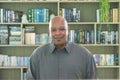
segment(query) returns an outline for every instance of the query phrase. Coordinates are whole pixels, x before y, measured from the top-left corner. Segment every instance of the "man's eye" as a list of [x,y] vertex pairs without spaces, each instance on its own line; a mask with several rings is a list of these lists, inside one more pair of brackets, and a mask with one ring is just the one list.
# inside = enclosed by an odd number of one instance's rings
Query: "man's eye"
[[[63,28],[59,29],[58,30],[59,31],[65,31],[65,29]],[[52,29],[51,32],[55,32],[58,31],[56,29]]]
[[53,29],[50,31],[54,32],[57,30]]
[[66,29],[63,28],[59,30],[63,31]]

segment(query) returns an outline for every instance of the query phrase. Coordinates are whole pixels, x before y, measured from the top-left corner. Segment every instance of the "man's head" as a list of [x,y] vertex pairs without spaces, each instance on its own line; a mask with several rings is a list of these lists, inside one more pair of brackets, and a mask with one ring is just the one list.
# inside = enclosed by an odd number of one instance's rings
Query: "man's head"
[[64,20],[66,19],[60,16],[56,16],[52,18],[49,24],[49,30],[50,36],[52,40],[56,47],[61,48],[63,48],[66,44],[68,36],[68,25],[66,20]]

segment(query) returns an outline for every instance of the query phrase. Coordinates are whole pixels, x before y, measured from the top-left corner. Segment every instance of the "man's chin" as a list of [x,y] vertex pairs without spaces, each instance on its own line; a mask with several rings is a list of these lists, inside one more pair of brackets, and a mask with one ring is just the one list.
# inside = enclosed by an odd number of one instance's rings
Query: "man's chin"
[[55,45],[62,45],[64,44],[60,42],[56,42]]
[[57,46],[65,46],[67,44],[64,42],[59,42],[61,41],[53,43]]
[[63,45],[65,43],[58,41],[60,42],[54,42],[55,45]]

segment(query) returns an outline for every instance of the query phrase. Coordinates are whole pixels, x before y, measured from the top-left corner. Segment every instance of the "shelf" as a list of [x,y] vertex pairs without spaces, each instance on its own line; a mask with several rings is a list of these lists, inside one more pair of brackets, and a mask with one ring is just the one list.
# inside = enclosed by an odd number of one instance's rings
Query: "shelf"
[[[90,2],[88,3],[93,2],[99,2],[101,0],[60,0],[60,2],[67,2],[65,3],[74,2]],[[109,0],[109,2],[119,2],[119,0]]]
[[86,46],[102,46],[100,47],[105,46],[109,46],[107,47],[112,46],[119,46],[119,44],[81,44],[79,45]]
[[97,68],[120,68],[120,66],[97,66]]
[[97,22],[94,24],[120,24],[120,22],[103,22],[99,23],[101,22]]
[[0,0],[0,3],[34,3],[32,2],[36,3],[40,2],[41,3],[47,3],[45,2],[50,3],[57,3],[59,1],[55,0]]
[[0,25],[21,25],[23,23],[0,23]]
[[7,66],[5,67],[0,67],[0,69],[23,69],[28,67],[22,66]]
[[[0,67],[0,69],[27,69],[27,67],[25,66],[8,66],[4,67]],[[97,66],[97,68],[120,68],[120,66]]]
[[[102,46],[100,47],[105,46],[109,46],[107,47],[112,46],[120,46],[120,44],[80,44],[78,45],[85,46]],[[43,45],[35,45],[29,44],[31,45],[26,45],[20,44],[22,45],[0,45],[0,47],[9,47],[18,46],[22,46],[20,47],[25,46],[30,46],[28,47],[32,46],[30,47],[36,46],[34,47],[41,46]]]
[[[120,22],[68,22],[68,24],[120,24]],[[10,22],[12,23],[0,23],[1,24],[49,24],[49,22],[40,22],[34,23],[36,22],[32,23],[18,23],[14,22],[16,23]]]

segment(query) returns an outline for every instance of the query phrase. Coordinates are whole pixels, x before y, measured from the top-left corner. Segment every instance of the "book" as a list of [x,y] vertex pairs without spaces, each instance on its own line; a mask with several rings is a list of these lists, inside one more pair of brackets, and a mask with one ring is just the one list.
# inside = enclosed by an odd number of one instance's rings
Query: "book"
[[96,21],[99,22],[100,22],[100,9],[97,9],[96,12]]
[[111,8],[110,17],[110,21],[113,22],[118,22],[118,17],[119,13],[118,15],[119,11],[118,13],[118,8],[113,8],[112,10]]
[[35,45],[35,33],[25,33],[25,44],[31,45],[29,44]]
[[8,26],[6,25],[1,25],[0,28],[0,44],[8,44],[8,34],[9,36],[8,30]]
[[21,31],[21,27],[19,26],[9,26],[9,44],[12,45],[18,45],[22,44],[21,33],[22,35]]
[[35,26],[25,26],[24,30],[26,34],[27,33],[30,33],[35,32]]

